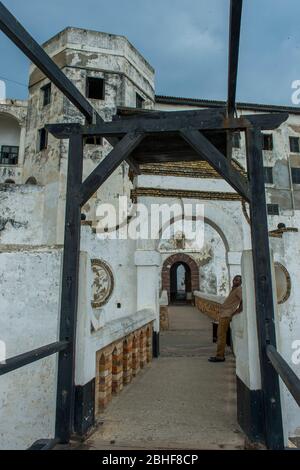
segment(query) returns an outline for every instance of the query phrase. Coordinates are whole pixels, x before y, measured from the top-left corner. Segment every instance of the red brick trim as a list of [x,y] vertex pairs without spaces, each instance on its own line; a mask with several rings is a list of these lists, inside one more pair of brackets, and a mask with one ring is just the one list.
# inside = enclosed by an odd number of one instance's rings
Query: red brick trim
[[170,299],[170,271],[172,266],[176,263],[180,262],[184,263],[188,265],[191,271],[191,277],[192,291],[199,290],[199,268],[197,264],[194,259],[187,255],[183,253],[178,253],[173,255],[166,259],[163,265],[162,270],[162,290],[166,290]]

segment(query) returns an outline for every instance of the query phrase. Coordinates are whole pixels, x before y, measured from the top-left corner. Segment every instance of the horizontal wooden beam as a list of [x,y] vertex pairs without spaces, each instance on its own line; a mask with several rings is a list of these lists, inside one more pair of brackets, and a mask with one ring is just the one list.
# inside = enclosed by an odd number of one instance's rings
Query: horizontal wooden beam
[[183,129],[181,132],[182,137],[190,144],[193,149],[217,171],[239,194],[249,202],[251,199],[250,195],[249,184],[245,177],[240,174],[212,143],[197,130],[189,129]]
[[130,156],[132,152],[144,138],[144,133],[133,132],[127,134],[115,147],[94,170],[86,179],[82,184],[78,196],[80,205],[83,206],[97,190],[109,177],[118,167],[120,164]]
[[56,353],[67,349],[70,343],[66,341],[59,341],[54,343],[53,343],[19,355],[12,358],[7,359],[5,363],[0,364],[0,375],[3,375],[20,368],[33,363]]
[[88,101],[49,56],[44,50],[33,38],[2,3],[0,1],[0,28],[14,43],[49,79],[76,107],[86,118],[89,123],[100,121],[103,120]]
[[105,137],[118,136],[123,136],[127,133],[137,130],[148,134],[153,133],[177,132],[184,128],[200,130],[223,130],[242,131],[251,127],[256,127],[262,130],[272,130],[277,128],[288,119],[288,113],[275,113],[256,115],[248,115],[238,118],[226,118],[221,110],[207,110],[194,113],[192,117],[188,112],[183,111],[179,113],[169,112],[167,117],[149,119],[144,117],[128,119],[122,119],[117,121],[98,123],[97,125],[85,126],[78,124],[48,124],[46,127],[48,131],[58,139],[67,139],[71,134],[78,133],[88,137],[97,135]]
[[268,344],[266,351],[268,357],[274,368],[279,376],[286,386],[291,394],[294,398],[300,408],[300,379],[285,360],[278,352],[274,346]]

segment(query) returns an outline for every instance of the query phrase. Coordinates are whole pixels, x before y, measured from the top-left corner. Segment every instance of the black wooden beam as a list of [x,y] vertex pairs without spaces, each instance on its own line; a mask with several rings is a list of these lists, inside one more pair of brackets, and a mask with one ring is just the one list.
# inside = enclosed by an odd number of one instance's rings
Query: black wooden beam
[[189,112],[182,111],[174,116],[175,112],[169,112],[167,117],[150,119],[144,118],[136,118],[100,123],[94,126],[83,126],[79,124],[69,124],[65,123],[57,124],[48,124],[46,127],[49,132],[58,139],[67,139],[72,133],[80,133],[84,136],[102,136],[107,138],[114,136],[122,137],[127,133],[131,132],[137,129],[148,134],[153,133],[158,133],[177,132],[184,128],[203,130],[227,130],[242,131],[250,127],[258,127],[264,130],[272,130],[277,128],[288,119],[288,113],[278,113],[255,115],[248,115],[238,118],[225,118],[223,113],[216,109],[213,113],[201,112],[190,117]]
[[180,132],[182,136],[201,157],[209,163],[237,192],[249,202],[251,198],[250,194],[248,181],[236,170],[221,152],[220,153],[211,142],[207,139],[197,130],[188,129],[184,129]]
[[27,365],[37,361],[61,351],[65,351],[69,343],[66,341],[59,341],[54,343],[53,343],[22,354],[6,360],[6,362],[0,365],[0,375],[3,375]]
[[300,379],[291,368],[288,364],[274,347],[270,345],[267,348],[267,355],[273,366],[276,371],[299,406],[300,408]]
[[236,93],[237,83],[238,65],[239,57],[240,35],[242,14],[243,0],[231,0],[230,5],[230,21],[229,44],[229,60],[228,83],[228,115],[233,116],[235,111],[236,105]]
[[144,139],[144,134],[137,132],[133,132],[126,135],[85,180],[82,184],[76,196],[81,206],[85,204],[96,191],[118,167],[122,161],[124,161],[139,144]]
[[86,118],[89,123],[99,119],[100,117],[89,102],[80,92],[77,88],[66,76],[48,55],[44,50],[32,37],[3,4],[4,3],[0,2],[0,28],[15,44],[55,85],[76,107]]
[[279,382],[277,373],[268,358],[267,349],[268,345],[276,346],[276,337],[274,315],[274,304],[272,284],[272,277],[269,242],[269,235],[266,202],[262,147],[262,133],[258,130],[250,129],[246,131],[247,143],[247,164],[250,183],[251,199],[250,209],[251,217],[251,229],[255,288],[256,310],[261,375],[264,404],[265,432],[267,448],[272,449],[283,449],[284,445]]
[[60,341],[67,341],[71,344],[68,349],[59,355],[58,368],[57,398],[56,419],[56,437],[63,443],[67,443],[70,439],[73,423],[75,388],[74,382],[75,368],[75,355],[77,311],[79,268],[80,239],[81,221],[81,209],[78,200],[79,189],[82,183],[83,159],[83,140],[81,135],[75,134],[70,137],[69,148],[66,200],[65,225],[61,301],[60,326]]

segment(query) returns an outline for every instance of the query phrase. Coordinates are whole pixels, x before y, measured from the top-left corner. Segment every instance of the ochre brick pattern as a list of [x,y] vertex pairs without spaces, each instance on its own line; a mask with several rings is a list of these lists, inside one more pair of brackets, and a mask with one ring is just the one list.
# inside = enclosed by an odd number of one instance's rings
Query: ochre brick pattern
[[143,368],[144,368],[147,362],[147,350],[146,343],[147,345],[146,330],[144,329],[142,329],[139,334],[140,348],[139,352],[140,354],[140,367]]
[[115,345],[112,355],[112,392],[115,394],[119,393],[122,390],[123,386],[123,342],[120,342]]
[[195,297],[195,305],[197,309],[211,318],[215,321],[219,321],[220,308],[220,304],[211,300],[206,299],[196,296]]
[[132,379],[132,335],[131,335],[125,339],[123,343],[123,384],[126,385],[130,383]]
[[152,323],[151,325],[147,327],[146,334],[146,348],[147,362],[148,364],[152,362],[153,355],[152,348],[152,342],[153,328]]
[[112,398],[112,394],[116,394],[120,392],[125,384],[129,384],[132,380],[139,372],[145,366],[152,361],[152,347],[153,322],[134,332],[122,339],[104,348],[96,353],[96,360],[97,368],[96,373],[95,410],[96,416],[108,405]]
[[96,379],[96,389],[99,393],[96,393],[96,408],[100,410],[104,409],[110,401],[112,397],[112,355],[111,346],[103,350],[99,355],[97,363],[98,367],[97,368],[98,377]]
[[160,306],[160,330],[163,331],[169,330],[169,307],[167,306]]
[[132,371],[133,377],[137,376],[140,370],[140,362],[139,343],[139,339],[138,332],[136,332],[133,337],[132,348]]

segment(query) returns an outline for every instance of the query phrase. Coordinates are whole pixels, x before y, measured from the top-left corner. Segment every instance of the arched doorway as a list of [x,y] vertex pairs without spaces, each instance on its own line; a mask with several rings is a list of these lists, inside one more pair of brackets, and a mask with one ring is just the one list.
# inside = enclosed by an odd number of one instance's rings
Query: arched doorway
[[188,294],[192,292],[191,285],[191,270],[189,266],[185,263],[181,262],[177,262],[172,265],[170,272],[170,299],[171,303],[180,302],[186,302],[191,299],[188,299]]
[[199,269],[197,264],[192,257],[185,254],[180,254],[180,253],[171,256],[165,260],[162,270],[162,290],[167,291],[169,300],[170,303],[179,302],[190,302],[192,299],[192,293],[197,290],[199,290]]

